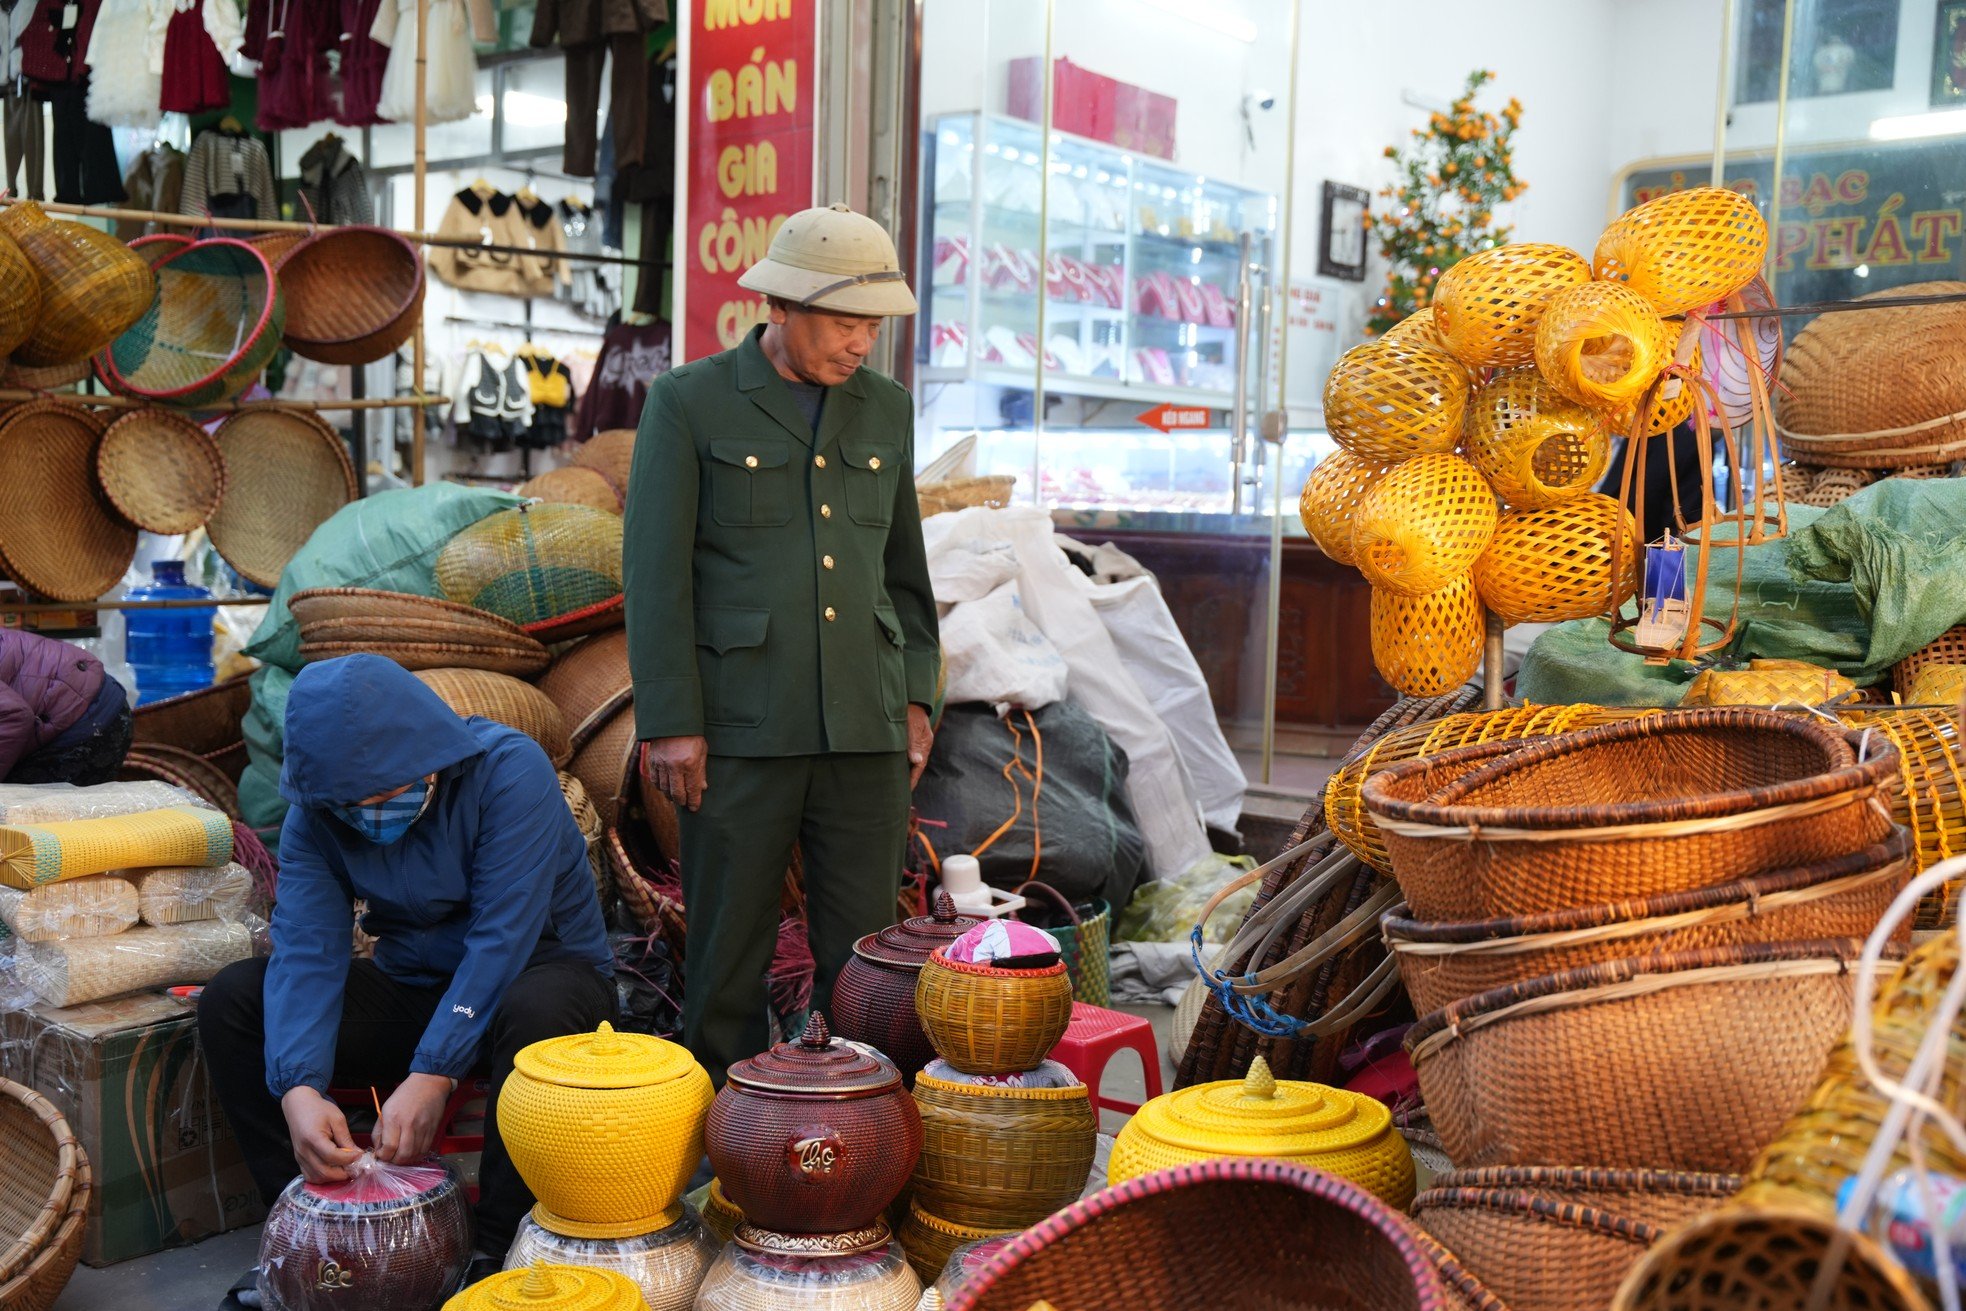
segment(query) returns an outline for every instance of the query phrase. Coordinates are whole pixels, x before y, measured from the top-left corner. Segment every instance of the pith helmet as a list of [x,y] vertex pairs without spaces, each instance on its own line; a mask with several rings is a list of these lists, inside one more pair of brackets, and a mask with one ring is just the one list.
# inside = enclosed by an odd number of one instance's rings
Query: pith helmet
[[881,224],[840,204],[809,209],[788,217],[772,240],[766,256],[738,279],[742,287],[807,307],[849,314],[881,316],[913,315],[919,307],[900,270],[895,245]]

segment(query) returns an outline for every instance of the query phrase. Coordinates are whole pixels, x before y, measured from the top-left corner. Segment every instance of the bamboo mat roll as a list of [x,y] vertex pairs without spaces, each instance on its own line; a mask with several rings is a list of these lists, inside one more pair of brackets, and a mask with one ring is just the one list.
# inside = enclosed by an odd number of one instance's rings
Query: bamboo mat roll
[[22,941],[38,942],[116,935],[136,924],[140,912],[137,891],[129,882],[113,875],[101,875],[52,884],[29,890],[0,886],[0,920]]
[[245,925],[209,922],[160,927],[138,927],[110,937],[47,943],[23,943],[16,953],[21,980],[45,1003],[62,1008],[145,989],[206,982],[226,965],[252,955],[253,935]]
[[139,895],[139,914],[146,925],[161,926],[218,920],[233,921],[246,911],[252,888],[252,873],[235,861],[218,867],[172,866],[125,871],[124,877],[132,882]]
[[233,859],[233,833],[229,818],[220,811],[190,807],[177,807],[119,816],[31,825],[0,826],[0,882],[25,890],[48,883],[135,867],[189,864],[219,866]]

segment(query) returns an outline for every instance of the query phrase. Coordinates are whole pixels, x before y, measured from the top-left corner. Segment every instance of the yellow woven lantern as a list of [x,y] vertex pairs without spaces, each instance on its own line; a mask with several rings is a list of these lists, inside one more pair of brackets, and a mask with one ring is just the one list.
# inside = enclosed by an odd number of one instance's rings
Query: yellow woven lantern
[[[1684,343],[1690,350],[1690,357],[1684,363],[1688,376],[1673,375],[1668,377],[1654,400],[1644,432],[1644,436],[1658,436],[1671,431],[1691,417],[1703,390],[1692,380],[1701,376],[1702,362],[1701,349],[1697,341]],[[1644,403],[1643,395],[1639,400],[1616,411],[1608,421],[1612,435],[1630,434],[1638,406]],[[1684,333],[1683,322],[1666,323],[1667,331],[1674,339],[1676,353]],[[1675,389],[1670,385],[1676,378],[1679,384]]]
[[1435,593],[1419,597],[1408,597],[1374,587],[1371,602],[1371,633],[1374,662],[1385,681],[1404,695],[1431,696],[1448,692],[1466,682],[1480,664],[1486,630],[1481,605],[1470,575],[1463,574]]
[[1442,275],[1433,307],[1433,327],[1450,354],[1469,367],[1510,367],[1532,363],[1535,357],[1535,330],[1547,303],[1556,292],[1591,281],[1591,267],[1577,252],[1558,244],[1526,242],[1500,245],[1465,258]]
[[1610,443],[1605,417],[1560,395],[1532,368],[1499,374],[1474,392],[1464,424],[1464,452],[1469,460],[1506,504],[1517,509],[1539,509],[1582,494],[1594,486],[1608,463]]
[[1670,193],[1631,209],[1604,231],[1594,251],[1593,268],[1598,279],[1624,284],[1650,302],[1661,315],[1676,315],[1713,303],[1740,289],[1759,273],[1768,250],[1768,224],[1750,199],[1728,189],[1704,187]]
[[1395,467],[1395,462],[1370,461],[1341,450],[1320,461],[1306,481],[1300,497],[1300,518],[1308,534],[1331,560],[1348,565],[1356,563],[1352,542],[1352,522],[1359,501],[1374,483]]
[[1221,1157],[1257,1157],[1282,1160],[1352,1180],[1401,1211],[1413,1201],[1416,1169],[1404,1138],[1392,1129],[1390,1110],[1374,1098],[1309,1082],[1275,1080],[1265,1058],[1256,1055],[1245,1078],[1199,1084],[1151,1099],[1122,1128],[1112,1148],[1107,1180],[1112,1187],[1157,1170]]
[[1471,463],[1455,455],[1435,454],[1406,461],[1373,484],[1360,501],[1353,520],[1353,544],[1357,566],[1376,587],[1406,596],[1420,596],[1436,592],[1466,570],[1487,545],[1499,517],[1493,491]]
[[1622,604],[1635,591],[1638,532],[1633,518],[1613,497],[1589,493],[1554,507],[1506,514],[1501,518],[1489,546],[1473,566],[1473,579],[1482,601],[1508,623],[1559,622],[1604,613],[1614,604],[1610,593],[1616,585],[1615,604]]
[[1590,282],[1555,293],[1548,303],[1536,331],[1536,365],[1548,382],[1564,396],[1594,409],[1617,409],[1635,403],[1670,359],[1676,338],[1645,298],[1614,282]]
[[1428,306],[1417,310],[1391,327],[1378,338],[1381,342],[1423,347],[1441,351],[1448,350],[1434,323],[1434,307]]
[[1323,398],[1326,425],[1339,446],[1362,458],[1384,462],[1452,450],[1457,443],[1471,380],[1465,368],[1445,352],[1401,342],[1374,341],[1352,348],[1341,357],[1328,378]]

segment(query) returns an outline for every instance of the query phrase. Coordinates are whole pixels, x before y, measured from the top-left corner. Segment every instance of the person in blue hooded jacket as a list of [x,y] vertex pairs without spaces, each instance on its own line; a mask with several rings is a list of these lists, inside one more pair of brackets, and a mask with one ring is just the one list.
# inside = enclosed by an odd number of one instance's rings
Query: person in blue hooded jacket
[[[481,1072],[490,1078],[475,1246],[480,1255],[502,1258],[533,1198],[511,1163],[497,1129],[497,1099],[518,1050],[539,1040],[592,1030],[615,1013],[613,962],[582,839],[545,752],[526,735],[485,718],[460,718],[415,676],[381,656],[355,655],[309,665],[295,678],[286,714],[282,793],[292,806],[284,823],[270,958],[236,962],[211,981],[199,1002],[199,1032],[218,1096],[262,1195],[270,1204],[298,1170],[312,1182],[339,1182],[358,1158],[342,1111],[326,1096],[330,1085],[389,1089],[372,1139],[378,1159],[408,1163],[427,1154],[457,1081]],[[354,901],[367,903],[361,927],[377,940],[373,960],[351,959]],[[225,1306],[254,1304],[250,1292],[235,1288]]]

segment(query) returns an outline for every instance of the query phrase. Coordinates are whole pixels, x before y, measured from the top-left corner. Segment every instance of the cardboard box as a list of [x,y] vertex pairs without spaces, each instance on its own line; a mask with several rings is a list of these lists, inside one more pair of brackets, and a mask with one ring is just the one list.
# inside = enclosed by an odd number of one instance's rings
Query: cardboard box
[[63,1009],[39,1006],[0,1013],[0,1074],[47,1095],[67,1119],[90,1159],[94,1185],[82,1260],[93,1266],[107,1265],[251,1224],[263,1218],[264,1207],[216,1101],[197,1045],[193,1009],[167,995],[143,994]]

